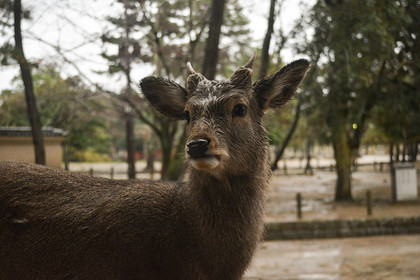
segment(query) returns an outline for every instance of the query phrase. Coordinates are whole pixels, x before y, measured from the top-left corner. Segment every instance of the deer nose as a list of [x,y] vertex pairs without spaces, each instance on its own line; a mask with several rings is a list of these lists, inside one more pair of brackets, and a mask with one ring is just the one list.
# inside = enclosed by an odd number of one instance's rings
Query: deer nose
[[196,158],[205,156],[205,154],[209,147],[210,140],[206,139],[194,139],[196,140],[189,141],[187,144],[187,152],[192,158]]

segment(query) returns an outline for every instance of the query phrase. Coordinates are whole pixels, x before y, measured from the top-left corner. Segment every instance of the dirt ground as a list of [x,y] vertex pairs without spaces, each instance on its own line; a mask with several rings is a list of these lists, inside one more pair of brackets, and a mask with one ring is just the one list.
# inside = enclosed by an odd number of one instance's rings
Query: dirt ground
[[[336,176],[334,172],[317,170],[314,171],[314,175],[275,175],[273,179],[267,199],[267,208],[266,213],[267,221],[297,221],[296,214],[296,194],[301,192],[302,200],[302,209],[303,215],[302,220],[358,219],[361,218],[368,218],[366,206],[366,191],[371,190],[373,209],[373,213],[371,217],[380,218],[380,217],[415,216],[420,215],[420,199],[404,202],[392,203],[391,182],[390,173],[387,171],[380,172],[372,170],[372,165],[353,173],[352,188],[353,202],[341,203],[334,203],[334,192]],[[418,173],[418,192],[420,195],[420,177]]]
[[253,280],[310,280],[314,279],[331,280],[351,280],[355,279],[372,280],[420,280],[420,235],[403,235],[401,236],[381,236],[357,238],[287,241],[274,241],[262,243],[259,250],[254,258],[251,266],[246,273],[244,279]]
[[[332,279],[349,280],[354,279],[391,280],[409,280],[420,279],[420,235],[407,235],[405,236],[383,236],[337,239],[306,240],[288,241],[274,241],[262,243],[244,279],[278,280],[289,279]],[[298,221],[296,214],[296,193],[300,192],[303,199],[303,220],[355,219],[368,218],[366,207],[366,190],[371,190],[373,205],[373,213],[371,217],[393,217],[420,216],[420,200],[392,203],[390,174],[388,169],[382,172],[373,171],[373,166],[366,166],[353,173],[353,182],[352,193],[354,202],[338,203],[333,202],[335,181],[336,177],[334,172],[315,170],[313,175],[309,176],[301,175],[274,175],[267,201],[266,217],[268,221]],[[420,185],[420,176],[417,172],[418,188]]]

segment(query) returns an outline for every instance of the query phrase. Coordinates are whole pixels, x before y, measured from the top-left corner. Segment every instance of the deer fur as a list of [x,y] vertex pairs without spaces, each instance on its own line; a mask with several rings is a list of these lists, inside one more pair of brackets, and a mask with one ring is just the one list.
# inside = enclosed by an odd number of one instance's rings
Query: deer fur
[[154,108],[171,119],[187,119],[186,130],[188,139],[186,144],[187,182],[179,183],[145,180],[113,180],[59,170],[27,163],[15,162],[0,162],[0,279],[240,279],[250,262],[263,230],[264,193],[269,183],[270,173],[267,150],[268,142],[262,120],[265,110],[279,107],[291,99],[308,68],[308,62],[304,60],[295,61],[274,74],[252,84],[252,63],[253,59],[245,67],[241,67],[228,79],[220,81],[208,80],[188,65],[192,74],[188,77],[185,88],[172,81],[157,77],[147,77],[141,80],[140,85],[142,92]]

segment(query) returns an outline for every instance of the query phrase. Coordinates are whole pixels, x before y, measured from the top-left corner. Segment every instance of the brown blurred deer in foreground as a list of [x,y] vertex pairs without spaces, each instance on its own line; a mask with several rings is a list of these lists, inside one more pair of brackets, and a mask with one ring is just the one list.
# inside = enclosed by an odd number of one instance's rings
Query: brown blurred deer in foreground
[[156,77],[147,77],[140,81],[141,90],[153,107],[168,117],[176,119],[185,119],[188,138],[185,148],[188,165],[187,175],[188,181],[184,183],[174,183],[146,180],[112,180],[58,170],[26,163],[0,162],[0,279],[240,279],[251,260],[254,251],[261,238],[263,226],[264,191],[269,183],[270,171],[267,155],[268,142],[262,120],[265,110],[279,107],[291,99],[308,68],[308,62],[304,60],[295,61],[274,74],[252,84],[252,65],[254,56],[247,65],[238,69],[230,78],[222,81],[210,81],[187,65],[192,73],[188,78],[185,88],[169,80]]

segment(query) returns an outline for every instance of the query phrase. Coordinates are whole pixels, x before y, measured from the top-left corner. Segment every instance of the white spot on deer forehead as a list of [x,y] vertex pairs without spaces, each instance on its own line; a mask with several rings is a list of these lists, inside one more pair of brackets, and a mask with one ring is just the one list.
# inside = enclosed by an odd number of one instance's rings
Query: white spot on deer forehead
[[231,84],[230,84],[228,80],[222,81],[216,81],[202,80],[198,85],[195,93],[190,100],[193,105],[203,108],[208,108],[211,106],[219,103],[226,98],[229,98],[234,95],[237,96],[241,91],[234,90],[235,87]]
[[199,96],[219,96],[223,94],[224,92],[229,91],[232,87],[232,86],[227,80],[223,81],[216,81],[202,80],[204,81],[200,81],[198,85],[196,90],[196,94]]
[[217,98],[221,95],[223,87],[224,88],[226,88],[226,83],[206,80],[204,80],[199,83],[197,87],[196,92],[193,97],[193,103],[201,107],[206,107],[211,103],[217,102]]
[[201,97],[194,100],[194,104],[204,107],[208,107],[210,105],[208,104],[215,103],[217,100],[217,96],[215,95],[208,95],[210,96]]

